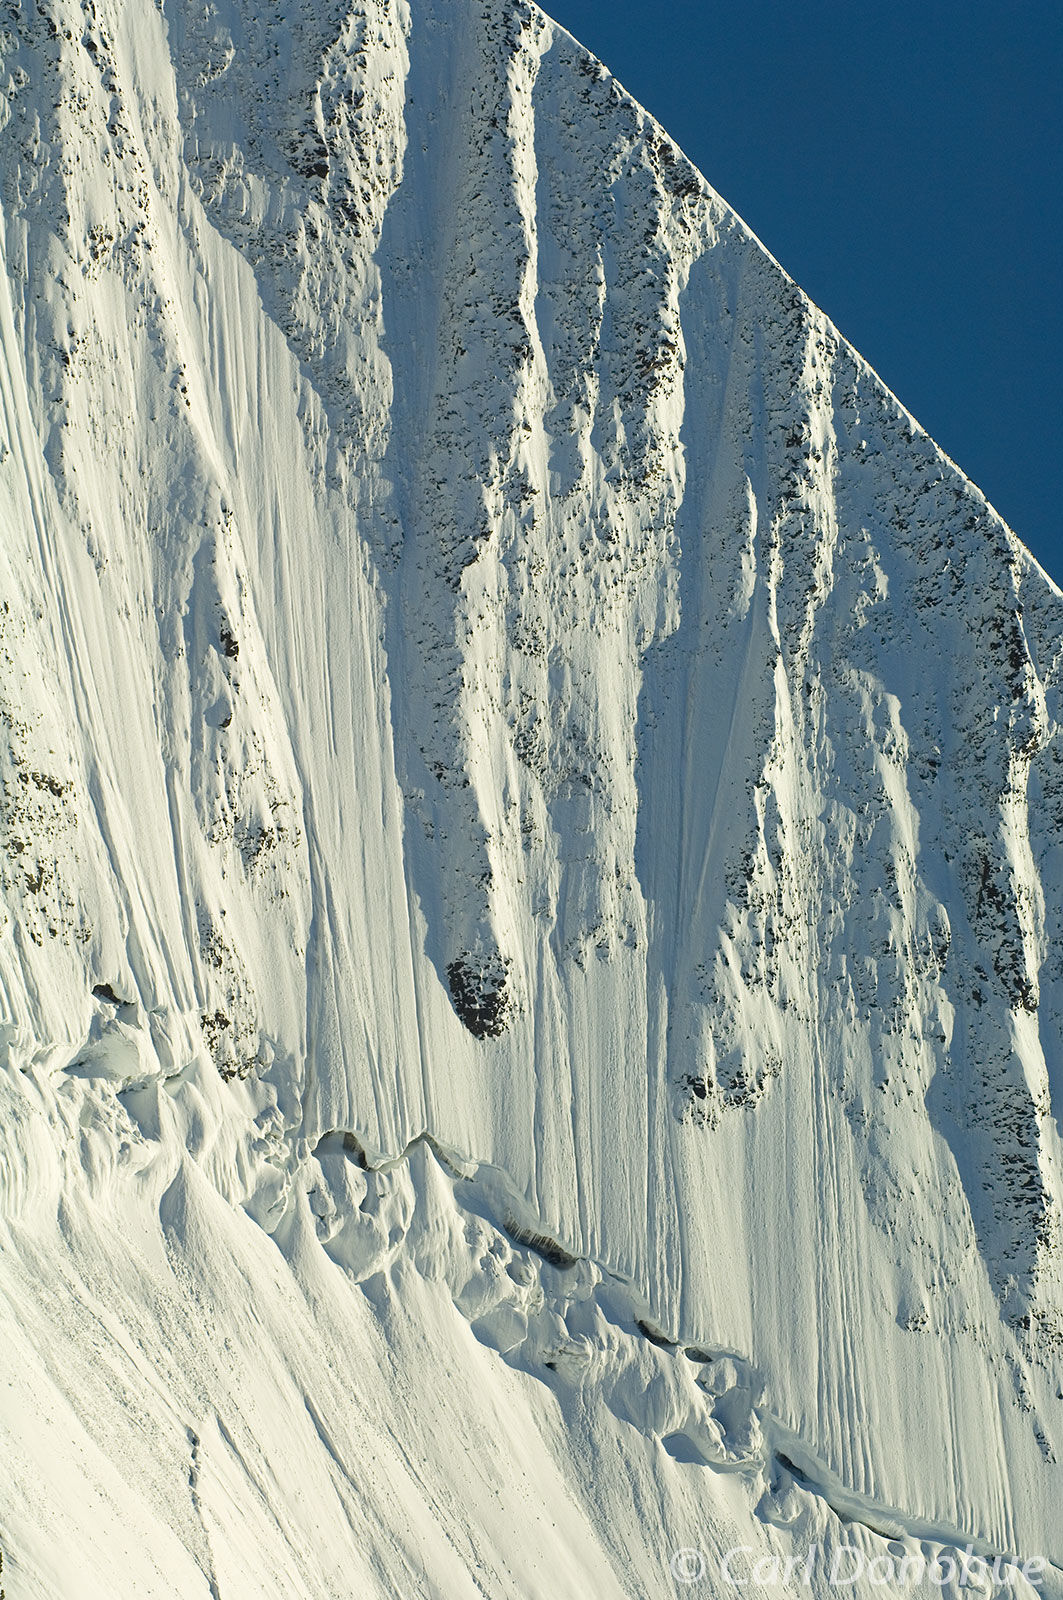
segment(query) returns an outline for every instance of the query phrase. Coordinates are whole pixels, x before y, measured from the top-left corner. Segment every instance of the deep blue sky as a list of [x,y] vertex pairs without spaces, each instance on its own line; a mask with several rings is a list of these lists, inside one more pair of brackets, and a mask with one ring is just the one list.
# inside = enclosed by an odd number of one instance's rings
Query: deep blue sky
[[1059,457],[1063,347],[1063,0],[729,0],[545,0],[545,9],[596,53],[653,114],[958,465],[976,482],[1057,581],[1063,584],[1063,521],[1053,485]]

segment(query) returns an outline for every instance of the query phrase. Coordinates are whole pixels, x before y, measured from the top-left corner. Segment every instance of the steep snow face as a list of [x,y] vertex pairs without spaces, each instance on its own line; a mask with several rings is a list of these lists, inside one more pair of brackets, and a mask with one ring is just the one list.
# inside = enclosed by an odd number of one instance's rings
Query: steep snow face
[[15,1479],[0,1544],[30,1594],[108,1593],[135,1561],[140,1594],[473,1592],[481,1566],[491,1594],[667,1592],[677,1546],[792,1554],[857,1528],[867,1550],[958,1545],[1063,1561],[1063,1250],[1058,1105],[1063,1007],[1063,598],[1008,530],[610,74],[534,7],[502,0],[286,1],[13,0],[0,7],[0,732],[3,1312],[19,1388],[0,1415]]

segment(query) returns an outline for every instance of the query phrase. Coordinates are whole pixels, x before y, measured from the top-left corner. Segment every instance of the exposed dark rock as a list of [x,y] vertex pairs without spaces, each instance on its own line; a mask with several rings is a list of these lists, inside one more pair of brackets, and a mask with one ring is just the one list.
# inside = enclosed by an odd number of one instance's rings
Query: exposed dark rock
[[452,961],[446,970],[454,1009],[468,1030],[478,1039],[498,1037],[504,1032],[508,1021],[509,1003],[507,984],[509,963],[502,957],[496,954],[487,957],[470,955],[466,953]]

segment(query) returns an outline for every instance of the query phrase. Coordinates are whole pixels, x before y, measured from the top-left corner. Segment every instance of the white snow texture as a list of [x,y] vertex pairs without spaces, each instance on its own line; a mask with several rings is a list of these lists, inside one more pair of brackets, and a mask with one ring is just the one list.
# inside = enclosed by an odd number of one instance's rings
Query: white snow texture
[[[724,1593],[715,1563],[825,1555],[810,1579],[772,1592],[827,1595],[826,1556],[846,1543],[871,1558],[964,1550],[1046,1563],[1042,1593],[1063,1594],[1063,1173],[1055,1106],[1063,1096],[1063,597],[1008,529],[609,72],[526,0],[0,0],[0,1546],[8,1600],[644,1597]],[[1008,1567],[993,1591],[1035,1592]]]

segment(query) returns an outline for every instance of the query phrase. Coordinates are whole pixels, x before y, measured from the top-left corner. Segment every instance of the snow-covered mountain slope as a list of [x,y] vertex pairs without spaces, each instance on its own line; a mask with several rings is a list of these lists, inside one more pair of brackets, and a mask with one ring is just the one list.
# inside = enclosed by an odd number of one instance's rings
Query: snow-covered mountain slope
[[0,7],[0,886],[3,1580],[10,1596],[670,1595],[676,1549],[700,1550],[706,1589],[728,1547],[782,1560],[853,1541],[868,1555],[960,1546],[1063,1566],[1063,1178],[1055,1106],[1063,1093],[1063,599],[1022,546],[646,115],[570,37],[522,0],[5,0]]

